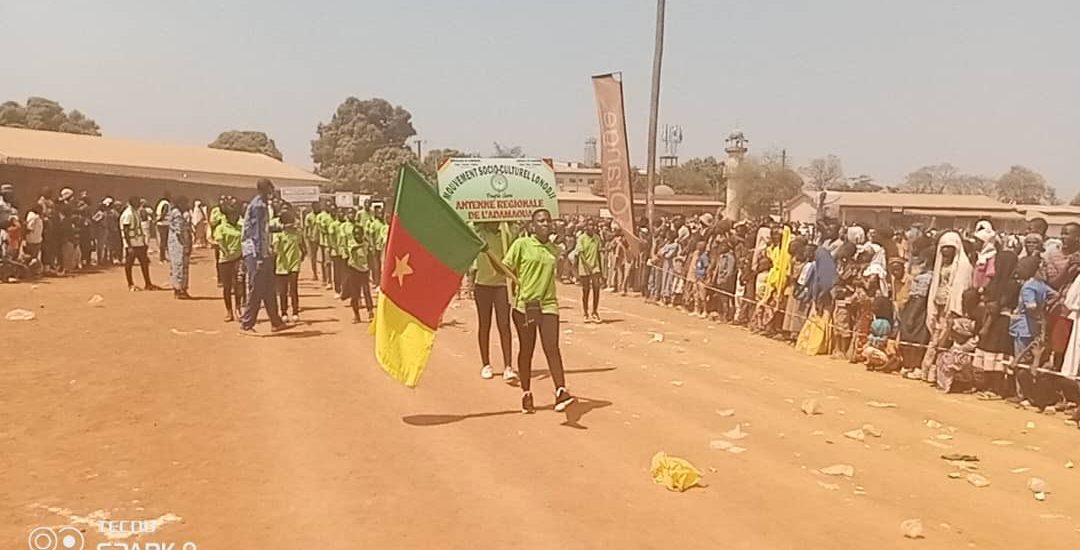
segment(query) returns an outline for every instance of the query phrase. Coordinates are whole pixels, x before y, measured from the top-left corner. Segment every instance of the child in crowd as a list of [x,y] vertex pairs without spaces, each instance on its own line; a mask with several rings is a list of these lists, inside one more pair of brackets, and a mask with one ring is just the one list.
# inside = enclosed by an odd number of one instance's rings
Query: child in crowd
[[702,239],[695,244],[695,251],[689,272],[693,287],[688,293],[690,297],[687,308],[690,314],[702,318],[706,318],[707,286],[708,281],[706,276],[709,271],[710,258],[706,248],[706,241]]
[[723,322],[732,322],[735,313],[734,296],[736,290],[737,270],[736,259],[730,241],[725,239],[718,242],[719,255],[714,270],[714,285],[719,291],[715,296],[716,317]]
[[[300,269],[306,254],[304,239],[296,223],[295,213],[291,210],[285,209],[279,216],[281,231],[274,233],[272,239],[272,245],[275,256],[275,270],[279,300],[280,313],[283,319],[295,323],[299,321],[299,304],[298,281]],[[292,316],[288,316],[290,299],[292,307]]]
[[1052,399],[1034,369],[1041,366],[1042,350],[1045,346],[1044,323],[1047,303],[1055,299],[1059,294],[1044,281],[1040,273],[1041,259],[1037,256],[1027,256],[1017,263],[1016,274],[1018,279],[1024,281],[1021,287],[1017,306],[1012,315],[1009,329],[1014,345],[1014,362],[1022,366],[1016,373],[1017,382],[1024,398],[1037,407],[1044,407],[1051,404]]
[[946,318],[947,327],[945,337],[938,342],[938,346],[949,348],[936,355],[936,386],[946,393],[955,393],[972,390],[974,383],[973,357],[978,341],[979,324],[976,320],[979,301],[979,291],[973,287],[963,291],[962,300],[963,315],[955,317],[950,316]]
[[896,342],[892,340],[894,315],[893,303],[886,297],[878,296],[873,299],[871,308],[873,315],[873,320],[870,325],[870,333],[868,337],[866,346],[862,349],[862,354],[867,370],[885,372],[893,372],[900,369],[900,359]]

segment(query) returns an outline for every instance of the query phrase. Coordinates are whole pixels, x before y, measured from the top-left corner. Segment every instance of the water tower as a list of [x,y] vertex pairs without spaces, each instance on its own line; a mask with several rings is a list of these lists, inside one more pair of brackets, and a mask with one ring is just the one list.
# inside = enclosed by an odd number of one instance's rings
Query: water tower
[[732,131],[725,141],[725,150],[727,157],[724,161],[724,172],[727,184],[726,191],[726,203],[724,213],[726,219],[736,221],[740,218],[745,194],[745,183],[739,176],[739,168],[742,164],[748,151],[749,142],[741,130],[736,129]]

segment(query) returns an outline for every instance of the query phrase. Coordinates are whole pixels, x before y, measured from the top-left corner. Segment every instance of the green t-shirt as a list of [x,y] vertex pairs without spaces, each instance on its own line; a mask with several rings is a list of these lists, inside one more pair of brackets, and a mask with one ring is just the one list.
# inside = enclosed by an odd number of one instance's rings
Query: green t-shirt
[[306,240],[313,243],[318,240],[318,226],[316,220],[316,214],[312,211],[305,214],[303,223],[304,223],[303,233]]
[[226,217],[222,210],[220,206],[214,206],[210,212],[209,219],[209,223],[212,231],[217,228],[220,224],[226,220]]
[[592,236],[583,232],[577,237],[576,246],[576,252],[578,272],[579,276],[587,276],[601,273],[600,244],[600,240],[598,236]]
[[338,234],[337,241],[338,255],[343,258],[348,258],[350,254],[350,249],[355,240],[353,234],[354,224],[350,221],[346,220],[345,222],[341,222],[338,227]]
[[[480,253],[476,259],[476,270],[475,285],[503,287],[507,285],[506,277],[495,268],[489,256],[485,253]],[[481,228],[476,232],[487,245],[487,249],[497,258],[502,258],[506,250],[504,245],[502,232],[497,229]]]
[[316,217],[316,223],[319,229],[319,244],[324,247],[329,246],[329,227],[334,218],[327,212],[320,212]]
[[272,241],[272,245],[275,256],[276,274],[286,274],[299,272],[302,260],[302,239],[298,230],[294,227],[290,228],[286,228],[279,232],[273,233]]
[[516,240],[507,251],[503,261],[516,275],[519,281],[513,307],[519,311],[524,312],[526,302],[539,301],[543,314],[558,314],[555,276],[558,251],[552,243],[541,243],[535,236],[525,236]]
[[327,226],[327,241],[326,245],[330,252],[331,256],[336,257],[340,257],[339,250],[339,230],[341,223],[336,219],[329,222]]
[[348,266],[358,271],[365,272],[369,270],[369,246],[366,238],[358,242],[355,238],[351,238],[351,247],[348,254]]
[[219,263],[226,263],[239,259],[242,254],[241,241],[242,243],[242,231],[240,225],[235,225],[224,219],[213,231],[213,235],[214,241],[218,243],[219,251]]

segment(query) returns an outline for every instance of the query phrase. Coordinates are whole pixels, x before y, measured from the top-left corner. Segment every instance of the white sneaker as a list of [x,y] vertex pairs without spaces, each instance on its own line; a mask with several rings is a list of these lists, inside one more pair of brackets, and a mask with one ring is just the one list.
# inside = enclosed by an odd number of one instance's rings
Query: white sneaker
[[513,381],[517,379],[518,377],[511,366],[506,366],[503,372],[503,380],[508,383]]
[[492,379],[494,375],[493,368],[489,365],[485,365],[481,370],[481,374],[480,374],[483,379]]
[[297,315],[293,315],[291,318],[291,322],[294,323],[298,323],[300,320],[300,318],[298,314]]

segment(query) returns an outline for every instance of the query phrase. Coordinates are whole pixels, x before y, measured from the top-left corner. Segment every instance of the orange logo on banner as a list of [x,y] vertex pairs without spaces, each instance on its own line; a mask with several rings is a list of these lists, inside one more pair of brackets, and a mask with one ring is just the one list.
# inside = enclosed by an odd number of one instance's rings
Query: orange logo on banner
[[634,232],[633,203],[629,157],[623,100],[622,83],[612,74],[593,76],[593,81],[597,104],[601,132],[600,137],[602,179],[610,213],[626,236],[635,255],[641,245]]

